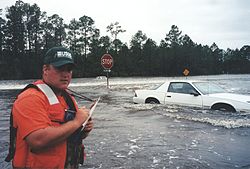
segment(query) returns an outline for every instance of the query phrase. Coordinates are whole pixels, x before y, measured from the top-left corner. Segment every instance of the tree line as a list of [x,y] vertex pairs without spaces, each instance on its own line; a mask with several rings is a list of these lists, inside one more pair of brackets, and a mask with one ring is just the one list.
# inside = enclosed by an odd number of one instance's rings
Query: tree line
[[183,35],[181,30],[176,25],[172,25],[169,31],[164,38],[160,41],[159,45],[140,30],[133,35],[129,44],[123,42],[117,37],[124,32],[118,21],[107,26],[107,31],[111,36],[100,36],[100,30],[96,28],[94,20],[90,17],[85,15],[77,19],[72,19],[67,25],[62,18],[57,13],[49,17],[46,12],[40,10],[38,4],[31,4],[18,0],[15,4],[5,9],[5,17],[3,17],[3,9],[0,9],[0,79],[21,79],[40,78],[43,61],[43,57],[48,49],[55,46],[64,46],[70,48],[73,52],[77,66],[72,77],[93,77],[105,74],[100,63],[101,56],[107,52],[113,56],[114,64],[111,75],[120,77],[129,76],[182,76],[184,69],[189,69],[190,75],[229,74],[250,73],[250,46],[246,45],[239,49],[232,50],[228,48],[226,51],[221,49],[214,42],[211,46],[194,43],[188,35]]

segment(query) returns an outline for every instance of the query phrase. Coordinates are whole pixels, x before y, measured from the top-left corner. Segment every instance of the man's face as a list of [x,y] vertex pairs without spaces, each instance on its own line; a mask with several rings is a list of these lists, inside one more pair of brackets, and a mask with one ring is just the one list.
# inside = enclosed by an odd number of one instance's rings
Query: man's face
[[72,78],[72,73],[73,65],[69,64],[67,64],[60,67],[55,67],[51,65],[44,65],[43,68],[43,79],[47,84],[60,89],[66,89],[68,86]]

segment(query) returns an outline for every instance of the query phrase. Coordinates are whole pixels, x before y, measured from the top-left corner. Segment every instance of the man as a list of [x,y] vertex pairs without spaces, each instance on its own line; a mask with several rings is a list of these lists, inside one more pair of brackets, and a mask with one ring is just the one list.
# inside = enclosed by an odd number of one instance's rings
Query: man
[[[63,47],[54,47],[47,52],[44,59],[44,64],[42,70],[42,79],[35,82],[32,87],[28,88],[19,95],[13,106],[12,112],[13,116],[13,126],[17,129],[16,140],[15,153],[13,161],[13,168],[63,168],[67,167],[76,168],[78,167],[78,162],[82,160],[77,159],[81,153],[78,149],[79,147],[79,137],[81,143],[83,138],[92,130],[93,126],[92,120],[89,120],[85,128],[81,131],[81,126],[87,118],[89,113],[89,110],[85,108],[78,108],[74,99],[66,90],[72,78],[72,70],[75,65],[71,51]],[[69,112],[73,112],[73,118],[67,119],[66,116]],[[74,164],[67,160],[75,160]],[[71,144],[71,148],[69,149],[70,144]]]

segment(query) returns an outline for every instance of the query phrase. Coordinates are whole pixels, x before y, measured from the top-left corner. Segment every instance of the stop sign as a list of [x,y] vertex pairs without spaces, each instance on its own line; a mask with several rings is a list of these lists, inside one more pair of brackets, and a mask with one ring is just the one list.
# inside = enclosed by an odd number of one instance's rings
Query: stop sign
[[102,65],[104,69],[111,69],[113,65],[113,59],[111,55],[109,54],[104,54],[101,58],[101,65]]

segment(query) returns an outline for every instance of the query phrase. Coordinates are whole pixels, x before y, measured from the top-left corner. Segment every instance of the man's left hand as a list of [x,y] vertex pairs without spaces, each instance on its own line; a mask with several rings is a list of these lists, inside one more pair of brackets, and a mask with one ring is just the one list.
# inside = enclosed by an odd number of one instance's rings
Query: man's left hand
[[90,132],[93,128],[93,122],[92,118],[90,118],[87,123],[84,129],[85,132]]

